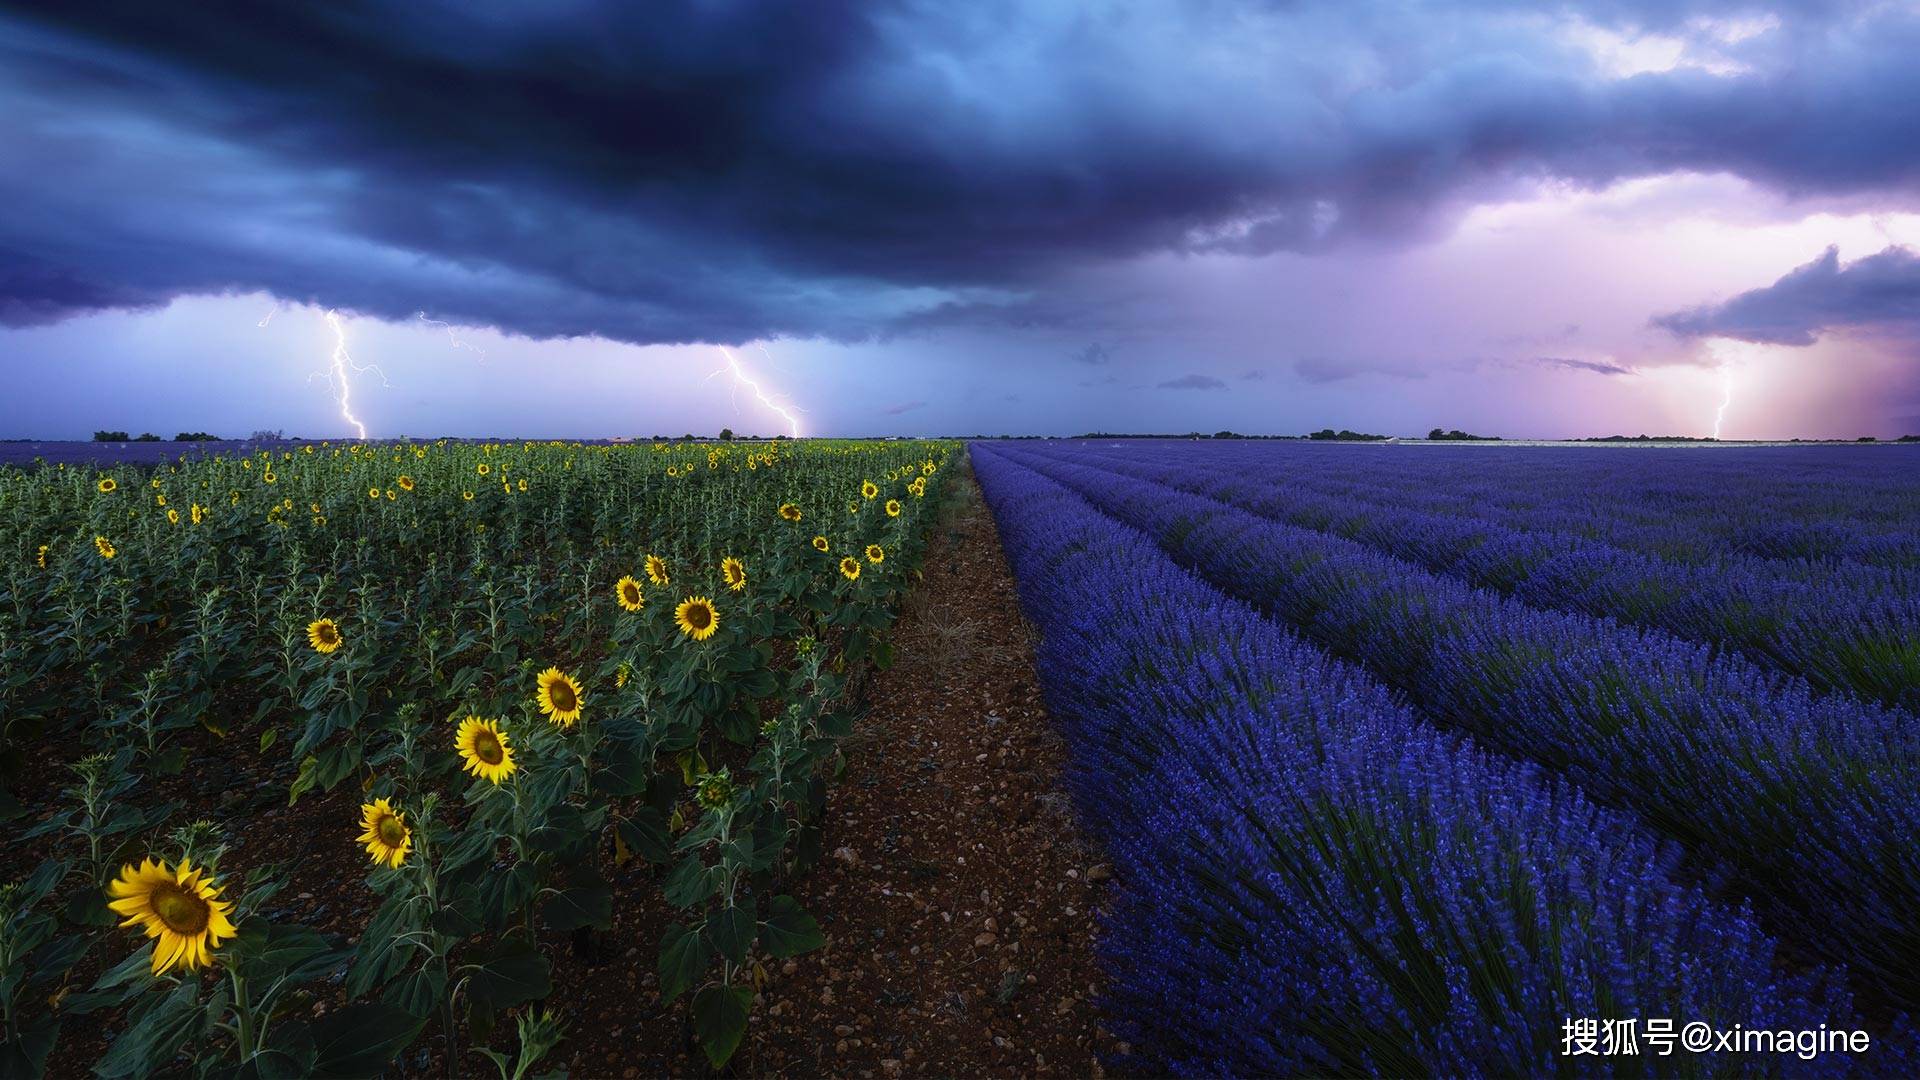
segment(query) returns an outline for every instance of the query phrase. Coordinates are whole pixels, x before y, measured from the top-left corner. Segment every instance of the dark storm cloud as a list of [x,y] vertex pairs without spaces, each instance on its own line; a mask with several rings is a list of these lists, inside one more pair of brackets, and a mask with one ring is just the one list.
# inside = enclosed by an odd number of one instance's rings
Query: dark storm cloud
[[1547,366],[1554,366],[1579,371],[1585,371],[1607,376],[1622,376],[1635,374],[1634,369],[1609,361],[1598,361],[1559,357],[1538,357],[1535,362]]
[[1589,0],[1550,8],[1491,0],[1340,5],[1139,3],[1088,14],[1071,5],[874,3],[601,5],[574,0],[526,8],[429,3],[63,4],[0,19],[0,322],[26,325],[103,307],[148,306],[179,294],[255,290],[401,320],[425,306],[441,318],[536,336],[595,334],[636,342],[735,341],[781,334],[856,339],[954,324],[1071,326],[1123,317],[1112,297],[1056,287],[1071,270],[1143,253],[1319,251],[1357,240],[1406,244],[1436,234],[1462,207],[1547,176],[1587,185],[1678,169],[1729,171],[1797,195],[1848,194],[1911,205],[1920,186],[1920,15],[1876,4],[1770,4],[1785,26],[1747,40],[1701,44],[1737,73],[1718,76],[1693,68],[1612,80],[1558,31],[1572,24],[1699,35],[1697,18],[1760,15],[1746,3]]
[[1920,342],[1920,255],[1904,247],[1892,246],[1842,267],[1837,247],[1830,247],[1818,258],[1791,271],[1772,284],[1737,295],[1726,301],[1657,317],[1654,323],[1684,337],[1720,336],[1756,343],[1802,346],[1813,344],[1824,332],[1848,329],[1882,331]]
[[925,401],[916,400],[889,406],[882,411],[887,415],[899,415],[925,408],[929,404]]
[[1223,390],[1227,388],[1227,384],[1219,378],[1202,374],[1194,373],[1161,382],[1156,387],[1162,390]]

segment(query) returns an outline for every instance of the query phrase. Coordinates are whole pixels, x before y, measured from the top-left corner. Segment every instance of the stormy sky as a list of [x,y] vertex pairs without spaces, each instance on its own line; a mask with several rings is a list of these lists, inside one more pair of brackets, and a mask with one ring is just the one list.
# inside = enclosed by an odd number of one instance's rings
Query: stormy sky
[[1707,433],[1723,399],[1728,437],[1895,435],[1920,428],[1920,2],[1833,0],[1764,4],[1703,0],[1004,3],[266,3],[0,5],[0,437],[80,437],[97,428],[351,435],[337,395],[371,434],[550,436],[789,430],[810,434],[1355,429],[1414,434],[1436,425],[1509,434]]

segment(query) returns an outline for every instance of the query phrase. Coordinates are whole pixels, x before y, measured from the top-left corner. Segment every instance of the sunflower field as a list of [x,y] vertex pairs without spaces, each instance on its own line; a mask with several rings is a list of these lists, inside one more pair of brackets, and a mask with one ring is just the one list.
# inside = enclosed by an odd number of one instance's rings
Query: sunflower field
[[[40,1075],[65,1033],[117,1031],[91,1068],[102,1077],[145,1075],[184,1061],[196,1075],[368,1075],[427,1045],[448,1071],[524,1076],[565,1036],[565,1006],[552,977],[555,956],[605,948],[620,882],[642,878],[670,916],[652,954],[663,1000],[687,999],[692,1038],[717,1067],[740,1045],[766,965],[819,946],[821,929],[784,887],[820,857],[822,816],[867,675],[892,663],[889,626],[917,570],[952,444],[913,441],[612,445],[439,443],[303,444],[157,466],[0,468],[0,816],[10,822],[0,899],[0,1076]],[[365,931],[350,940],[286,919],[283,891],[310,889],[300,860],[262,861],[243,813],[211,821],[179,812],[179,795],[219,783],[216,758],[270,769],[278,800],[348,798],[335,831],[302,842],[349,852],[364,874]]]

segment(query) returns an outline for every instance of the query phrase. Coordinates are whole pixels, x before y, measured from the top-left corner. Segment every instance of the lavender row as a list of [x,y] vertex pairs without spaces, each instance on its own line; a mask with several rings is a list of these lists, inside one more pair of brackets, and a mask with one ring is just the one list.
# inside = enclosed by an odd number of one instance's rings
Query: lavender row
[[[975,447],[975,467],[1040,637],[1038,667],[1071,749],[1071,783],[1084,818],[1115,861],[1116,898],[1101,940],[1109,1010],[1140,1071],[1185,1074],[1535,1074],[1578,1071],[1581,1059],[1560,1056],[1568,1017],[1685,1017],[1758,1027],[1859,1026],[1836,979],[1817,972],[1785,975],[1750,912],[1717,904],[1671,879],[1670,858],[1633,819],[1595,806],[1573,787],[1427,726],[1356,668],[1332,659],[1176,566],[1143,535],[1099,514],[1081,497],[992,451]],[[1614,1074],[1755,1071],[1904,1072],[1912,1043],[1905,1034],[1856,1060],[1604,1058]]]
[[1391,558],[1348,540],[1268,521],[1233,507],[1154,483],[1039,455],[1015,455],[1158,541],[1177,562],[1299,629],[1331,651],[1360,661],[1442,723],[1471,732],[1489,747],[1538,762],[1564,774],[1602,802],[1632,809],[1660,831],[1733,868],[1767,917],[1828,958],[1847,965],[1905,1008],[1920,1002],[1920,769],[1920,720],[1838,695],[1816,696],[1804,682],[1771,676],[1748,663],[1666,635],[1579,615],[1541,611]]
[[1677,564],[1579,536],[1513,529],[1497,524],[1317,493],[1291,477],[1278,482],[1209,468],[1206,453],[1170,444],[1127,456],[1090,447],[1076,453],[1075,459],[1224,501],[1267,518],[1351,539],[1440,573],[1512,596],[1535,607],[1578,612],[1666,630],[1683,638],[1737,650],[1759,664],[1808,679],[1817,689],[1842,691],[1909,709],[1920,707],[1920,598],[1786,581],[1733,564],[1714,569]]
[[1275,476],[1329,494],[1468,516],[1530,531],[1554,531],[1586,536],[1675,562],[1716,567],[1732,560],[1754,570],[1815,584],[1852,584],[1914,593],[1920,584],[1920,448],[1604,449],[1461,447],[1365,447],[1246,442],[1183,444],[1212,470],[1239,476]]

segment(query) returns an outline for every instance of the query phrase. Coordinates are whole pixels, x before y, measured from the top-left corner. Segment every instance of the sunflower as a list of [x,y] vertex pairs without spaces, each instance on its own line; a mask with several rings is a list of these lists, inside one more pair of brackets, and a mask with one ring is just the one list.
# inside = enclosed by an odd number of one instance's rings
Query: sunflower
[[381,494],[379,489],[377,487],[368,489],[368,495],[370,499],[377,500],[379,499]]
[[522,478],[517,481],[517,491],[524,492],[528,491],[528,483],[526,479]]
[[397,485],[403,490],[410,492],[414,490],[414,481],[409,475],[402,475],[397,478]]
[[483,462],[476,466],[477,475],[484,476],[489,475],[491,471],[490,467],[487,463]]
[[178,524],[180,520],[179,512],[175,509],[168,509],[166,515],[170,524]]
[[40,569],[45,569],[47,565],[46,558],[50,548],[50,544],[42,544],[38,548],[36,561]]
[[328,654],[337,650],[343,642],[343,638],[336,623],[329,618],[323,617],[310,623],[307,628],[307,637],[312,648],[319,653]]
[[164,507],[168,504],[164,494],[159,494],[155,496],[155,501],[157,506]]
[[799,522],[803,516],[801,509],[793,503],[784,503],[779,508],[779,516],[783,519],[790,522]]
[[207,509],[196,503],[190,504],[190,519],[193,525],[201,524],[207,514]]
[[516,767],[507,734],[501,731],[495,721],[467,715],[456,732],[456,749],[464,761],[463,769],[497,785],[515,771]]
[[642,587],[636,579],[630,576],[624,576],[617,581],[615,588],[616,597],[621,607],[630,612],[637,612],[643,609],[645,601]]
[[398,868],[412,850],[411,831],[404,821],[404,812],[394,809],[385,797],[362,805],[362,834],[356,839],[363,844],[374,863],[383,863],[392,868]]
[[861,486],[861,494],[863,498],[870,500],[876,497],[879,491],[878,487],[871,480],[864,480]]
[[262,480],[268,484],[272,484],[276,482],[276,475],[270,468],[263,471]]
[[397,494],[394,489],[388,488],[385,493],[385,496],[388,501],[392,501],[396,500]]
[[204,868],[197,869],[184,859],[175,871],[164,861],[143,860],[138,868],[128,863],[107,889],[110,909],[123,916],[122,927],[141,926],[148,937],[157,939],[152,957],[152,973],[159,976],[177,966],[190,970],[213,964],[212,952],[224,939],[236,936],[235,928],[227,917],[233,904],[218,899],[220,888]]
[[857,559],[849,556],[842,558],[839,565],[840,573],[849,580],[857,580],[861,573],[861,566]]
[[652,583],[659,586],[665,586],[670,584],[667,562],[662,558],[656,555],[648,554],[645,560],[645,572]]
[[571,727],[581,716],[583,705],[581,687],[571,676],[554,667],[550,667],[538,675],[538,703],[542,713],[555,723],[563,727]]
[[866,558],[873,563],[878,564],[884,561],[885,555],[884,549],[879,544],[869,544],[865,549]]
[[471,490],[464,490],[462,493],[463,500],[470,502],[475,498],[475,493]]
[[701,596],[692,596],[681,602],[675,609],[675,621],[683,632],[697,641],[708,640],[717,630],[719,619],[717,611],[710,600]]
[[890,517],[898,517],[902,510],[902,504],[896,499],[889,499],[885,504],[885,512]]
[[95,536],[94,543],[96,549],[101,557],[109,560],[115,557],[117,552],[111,542],[103,536]]
[[728,557],[721,564],[722,577],[731,591],[739,592],[745,589],[747,581],[743,563],[738,558]]
[[111,477],[102,477],[97,484],[97,490],[103,494],[109,494],[117,490],[117,481]]
[[817,551],[826,552],[830,549],[830,544],[827,538],[823,535],[816,535],[812,541],[812,545]]

